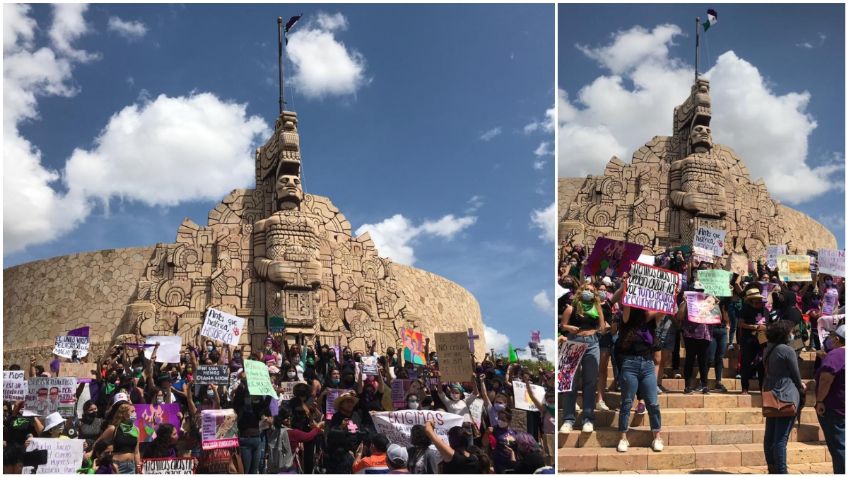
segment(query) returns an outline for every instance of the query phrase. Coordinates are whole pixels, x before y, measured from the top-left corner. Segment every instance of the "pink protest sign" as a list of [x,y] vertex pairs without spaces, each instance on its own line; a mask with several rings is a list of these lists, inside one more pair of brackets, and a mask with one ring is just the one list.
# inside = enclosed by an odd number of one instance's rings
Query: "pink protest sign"
[[594,276],[598,275],[609,276],[620,276],[624,273],[630,270],[630,263],[638,260],[643,249],[642,245],[619,241],[602,237],[597,239],[594,247],[584,266],[583,273],[587,276]]
[[714,296],[699,292],[687,292],[684,293],[686,299],[688,320],[693,323],[706,324],[719,324],[721,320],[720,310],[718,306],[718,299]]

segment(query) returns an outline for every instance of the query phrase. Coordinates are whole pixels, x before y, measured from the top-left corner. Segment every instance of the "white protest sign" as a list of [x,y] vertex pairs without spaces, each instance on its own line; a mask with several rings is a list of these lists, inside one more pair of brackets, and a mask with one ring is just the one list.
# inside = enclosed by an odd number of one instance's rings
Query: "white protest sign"
[[363,374],[368,375],[376,376],[378,374],[377,367],[377,358],[373,356],[362,356],[361,359],[362,370]]
[[725,243],[724,243],[726,232],[722,230],[705,227],[699,227],[693,238],[693,251],[697,248],[705,249],[711,251],[712,255],[720,257],[723,255],[725,247]]
[[[38,466],[37,474],[76,474],[76,471],[81,467],[83,456],[83,448],[84,440],[79,439],[33,438],[30,444],[27,448],[27,452],[39,450],[47,450],[47,464]],[[24,474],[32,472],[30,467],[23,470]]]
[[653,255],[645,254],[640,254],[639,258],[637,259],[638,263],[641,263],[653,266],[655,263],[655,258]]
[[72,358],[73,351],[77,351],[77,357],[80,358],[87,356],[89,352],[90,341],[88,337],[72,336],[57,336],[55,340],[53,354],[63,358],[70,359]]
[[76,377],[47,378],[43,377],[35,377],[28,380],[25,409],[35,415],[44,417],[54,412],[58,412],[65,418],[75,415],[75,406],[77,383]]
[[411,428],[415,425],[423,425],[429,421],[433,423],[436,433],[444,442],[448,443],[447,433],[452,427],[462,426],[464,417],[454,414],[440,411],[420,410],[401,410],[390,412],[377,412],[371,416],[378,433],[386,436],[390,442],[405,447],[411,446],[410,440]]
[[156,474],[179,475],[190,475],[195,473],[198,462],[197,459],[190,457],[178,457],[174,458],[152,458],[142,459],[143,467],[143,474]]
[[294,396],[293,391],[295,386],[300,383],[306,383],[302,381],[291,381],[289,382],[284,382],[280,383],[281,392],[279,401],[287,401],[291,400]]
[[27,382],[24,378],[24,371],[3,371],[3,401],[23,401],[26,397],[28,387]]
[[[166,363],[180,363],[180,351],[182,343],[182,336],[148,336],[145,343],[155,345],[158,341],[159,345],[155,362]],[[144,353],[146,358],[150,359],[155,348],[151,347],[145,347]]]
[[529,386],[525,383],[520,381],[513,381],[513,390],[515,401],[515,408],[530,411],[539,411],[528,393],[532,392],[537,401],[541,403],[545,401],[545,388],[542,386],[531,384]]
[[766,263],[767,267],[771,269],[777,269],[777,256],[786,254],[786,245],[769,245],[767,248]]
[[484,404],[483,400],[480,398],[476,398],[469,406],[469,410],[472,419],[476,426],[480,428],[482,420],[482,416]]
[[653,311],[657,311],[668,314],[673,314],[677,312],[677,306],[675,295],[680,282],[680,277],[678,273],[634,262],[630,271],[630,276],[625,282],[626,292],[622,301],[622,305]]
[[240,338],[243,333],[245,320],[244,319],[221,311],[213,308],[209,308],[206,313],[204,322],[200,335],[229,344],[232,346],[238,346]]
[[845,277],[845,250],[821,249],[818,252],[818,272],[820,273],[834,276]]

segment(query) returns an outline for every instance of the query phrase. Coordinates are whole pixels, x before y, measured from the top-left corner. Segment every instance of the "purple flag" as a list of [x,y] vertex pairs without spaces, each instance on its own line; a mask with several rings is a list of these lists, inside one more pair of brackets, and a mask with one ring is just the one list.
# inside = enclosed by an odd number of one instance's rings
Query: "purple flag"
[[587,276],[594,276],[598,275],[619,277],[625,272],[629,272],[632,261],[637,261],[643,249],[642,245],[619,241],[602,237],[597,239],[591,253],[584,266],[583,273]]
[[84,327],[83,327],[71,330],[67,333],[67,336],[85,337],[89,337],[90,326],[86,326]]

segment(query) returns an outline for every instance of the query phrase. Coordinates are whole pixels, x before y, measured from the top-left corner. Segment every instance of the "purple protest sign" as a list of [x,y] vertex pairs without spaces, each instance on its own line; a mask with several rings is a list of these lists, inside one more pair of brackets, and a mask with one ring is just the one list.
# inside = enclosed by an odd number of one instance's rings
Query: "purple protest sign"
[[139,442],[151,442],[155,437],[155,432],[158,428],[160,424],[167,423],[179,428],[180,424],[179,414],[180,408],[178,403],[165,403],[161,404],[134,404],[137,416],[136,421],[136,425],[139,430],[139,434],[138,438]]
[[88,326],[84,326],[86,327],[83,327],[71,330],[67,333],[67,336],[88,337],[89,337],[90,327]]
[[643,249],[642,245],[625,242],[602,237],[597,239],[594,247],[584,266],[583,273],[587,276],[593,276],[600,275],[617,277],[630,270],[631,263],[638,260]]
[[704,293],[688,291],[684,293],[687,305],[687,309],[688,321],[700,324],[719,324],[721,321],[720,309],[718,307],[718,298]]

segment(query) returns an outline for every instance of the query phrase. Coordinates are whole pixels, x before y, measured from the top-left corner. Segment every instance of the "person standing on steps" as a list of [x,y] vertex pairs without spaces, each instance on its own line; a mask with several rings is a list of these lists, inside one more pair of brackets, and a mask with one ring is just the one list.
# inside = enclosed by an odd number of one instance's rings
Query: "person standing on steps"
[[827,353],[816,373],[816,413],[826,441],[833,465],[833,472],[837,475],[845,475],[845,327],[843,323],[821,343]]
[[[684,394],[691,394],[697,391],[705,394],[709,394],[707,374],[708,374],[708,351],[712,337],[711,326],[701,323],[697,323],[689,320],[687,299],[683,298],[680,303],[676,317],[676,321],[680,324],[683,334],[686,352],[684,367]],[[700,386],[695,387],[693,370],[696,360],[700,377]],[[692,289],[697,292],[703,292],[704,288],[699,282],[695,282]],[[713,299],[708,301],[714,305],[710,313],[718,313],[718,303]]]
[[[764,356],[763,364],[765,368],[765,376],[763,389],[774,393],[775,397],[782,402],[794,403],[796,409],[800,409],[801,397],[807,388],[802,381],[795,351],[787,344],[793,339],[792,331],[795,326],[793,322],[786,320],[780,320],[769,325],[766,331],[768,342]],[[784,474],[788,473],[787,464],[787,445],[796,415],[782,417],[766,417],[763,447],[769,473]]]
[[762,350],[759,334],[766,330],[766,317],[767,311],[764,306],[763,296],[756,285],[751,285],[744,293],[741,320],[738,324],[738,329],[737,339],[739,340],[741,361],[741,381],[742,395],[747,395],[749,391],[749,381],[752,375],[756,371],[760,379],[760,384],[762,388],[762,364],[755,366],[754,362]]

